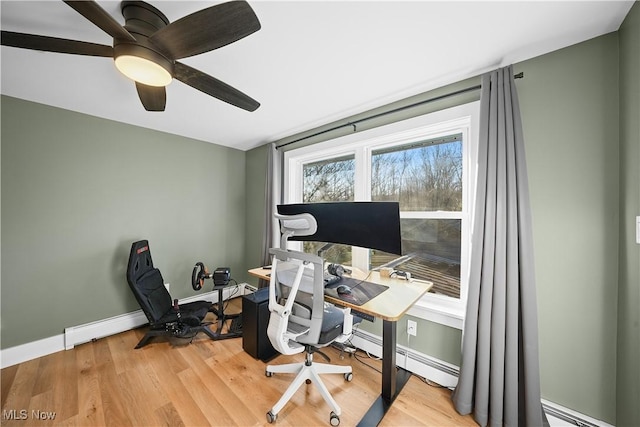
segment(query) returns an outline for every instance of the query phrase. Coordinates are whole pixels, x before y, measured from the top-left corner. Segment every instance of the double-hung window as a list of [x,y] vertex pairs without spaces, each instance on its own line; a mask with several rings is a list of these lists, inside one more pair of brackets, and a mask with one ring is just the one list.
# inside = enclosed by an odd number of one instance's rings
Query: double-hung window
[[[286,152],[284,166],[285,182],[284,203],[344,201],[398,201],[400,207],[402,246],[402,256],[369,249],[335,244],[324,255],[326,261],[350,265],[366,270],[386,266],[409,273],[415,279],[432,281],[434,285],[430,293],[412,308],[409,314],[461,329],[466,300],[470,241],[471,237],[470,224],[473,188],[475,184],[475,154],[477,147],[478,102],[476,102],[387,125]],[[303,247],[305,252],[317,252],[325,243],[306,242]]]

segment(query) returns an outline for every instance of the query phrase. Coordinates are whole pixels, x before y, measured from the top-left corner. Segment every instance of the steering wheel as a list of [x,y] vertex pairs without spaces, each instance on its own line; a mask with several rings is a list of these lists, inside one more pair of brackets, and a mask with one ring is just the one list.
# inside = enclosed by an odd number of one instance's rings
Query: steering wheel
[[197,262],[193,269],[192,276],[192,286],[194,290],[198,291],[202,288],[204,284],[204,280],[210,276],[207,267],[201,262]]

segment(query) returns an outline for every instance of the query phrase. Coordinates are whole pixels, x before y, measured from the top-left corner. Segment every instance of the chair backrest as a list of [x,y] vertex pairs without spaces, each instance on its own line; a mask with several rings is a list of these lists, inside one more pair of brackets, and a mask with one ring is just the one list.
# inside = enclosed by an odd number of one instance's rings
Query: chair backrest
[[154,267],[147,239],[132,243],[127,270],[127,280],[132,291],[141,308],[147,317],[150,323],[154,323],[158,321],[167,313],[172,309],[172,302],[171,297],[164,285],[164,281],[159,270]]
[[315,219],[309,213],[289,216],[275,215],[280,221],[283,234],[282,249],[273,248],[269,251],[272,256],[272,263],[269,287],[269,304],[270,316],[267,334],[274,348],[282,354],[293,354],[303,352],[305,344],[320,347],[328,344],[342,329],[344,319],[340,311],[340,318],[325,322],[324,284],[324,260],[316,255],[286,249],[287,238],[293,235],[309,235],[315,233],[316,227]]
[[317,221],[311,214],[307,213],[292,215],[282,215],[277,213],[273,215],[280,221],[280,230],[282,234],[280,248],[282,249],[286,249],[288,239],[293,236],[310,236],[317,232]]

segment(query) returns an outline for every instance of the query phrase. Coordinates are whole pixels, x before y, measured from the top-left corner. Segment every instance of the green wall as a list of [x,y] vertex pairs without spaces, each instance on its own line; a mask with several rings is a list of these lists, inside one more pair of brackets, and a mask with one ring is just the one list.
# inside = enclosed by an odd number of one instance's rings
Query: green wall
[[541,384],[543,398],[613,424],[615,420],[616,329],[618,258],[617,254],[618,230],[618,38],[616,32],[518,64],[518,69],[525,71],[525,79],[518,85],[529,171],[538,293]]
[[179,298],[197,294],[190,286],[191,271],[195,262],[202,261],[210,267],[228,266],[243,278],[247,267],[244,261],[245,212],[245,154],[241,151],[2,96],[1,172],[2,198],[1,345],[3,349],[64,333],[64,328],[102,319],[139,309],[124,277],[131,242],[145,238],[149,240],[155,264],[171,287],[172,296]]
[[[262,253],[264,222],[265,188],[268,150],[268,144],[246,152],[246,160],[247,181],[245,197],[247,209],[246,233],[245,237],[246,257],[250,269],[262,265]],[[255,286],[259,285],[257,277],[248,277],[246,282]]]
[[616,379],[617,413],[616,426],[640,426],[640,365],[638,361],[640,357],[640,245],[635,242],[635,217],[640,215],[640,4],[636,3],[619,29],[620,47],[620,200],[620,224],[618,310],[617,381]]
[[[630,218],[640,214],[638,127],[638,17],[640,5],[636,4],[620,31],[516,64],[514,72],[524,72],[525,77],[517,82],[525,136],[533,215],[539,314],[540,362],[543,398],[608,423],[622,425],[640,425],[638,413],[638,362],[640,335],[638,331],[639,284],[638,245],[630,241],[632,234]],[[411,339],[411,347],[456,365],[460,363],[460,331],[419,319],[418,337]],[[477,93],[449,99],[359,125],[358,131],[479,99]],[[480,79],[474,78],[305,132],[310,134],[387,109],[391,109],[478,84]],[[349,133],[347,128],[304,141],[308,145]],[[401,320],[398,331],[399,343],[406,341]],[[381,332],[378,324],[362,326],[372,332]],[[277,142],[283,144],[306,135],[302,133]],[[248,171],[248,181],[255,182],[263,178]],[[248,222],[261,220],[258,213],[249,213]],[[293,144],[285,149],[302,146]]]

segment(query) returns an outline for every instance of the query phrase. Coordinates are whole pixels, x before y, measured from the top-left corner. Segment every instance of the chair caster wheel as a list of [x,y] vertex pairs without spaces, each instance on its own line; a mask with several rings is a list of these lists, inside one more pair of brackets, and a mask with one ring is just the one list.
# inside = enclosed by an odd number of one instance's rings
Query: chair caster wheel
[[275,415],[270,411],[266,413],[267,422],[271,424],[275,422],[277,418],[277,415]]
[[345,373],[344,376],[345,380],[349,382],[351,382],[353,378],[353,374],[351,373]]
[[311,380],[309,379],[307,379],[305,380],[306,384],[311,384]]
[[330,425],[335,427],[338,426],[339,426],[340,422],[339,416],[337,415],[333,412],[331,412],[330,417]]
[[272,377],[273,375],[273,373],[269,371],[265,371],[265,376],[268,377]]

